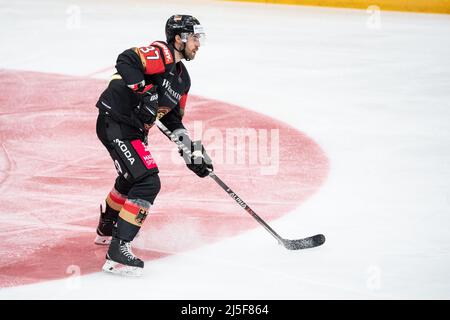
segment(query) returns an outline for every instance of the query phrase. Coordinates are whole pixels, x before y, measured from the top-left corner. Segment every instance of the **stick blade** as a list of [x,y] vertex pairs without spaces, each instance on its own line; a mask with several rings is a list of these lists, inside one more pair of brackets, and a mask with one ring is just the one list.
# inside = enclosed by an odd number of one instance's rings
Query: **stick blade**
[[296,250],[312,248],[322,245],[325,241],[325,236],[322,234],[318,234],[313,236],[301,239],[293,240],[283,239],[282,244],[289,250]]

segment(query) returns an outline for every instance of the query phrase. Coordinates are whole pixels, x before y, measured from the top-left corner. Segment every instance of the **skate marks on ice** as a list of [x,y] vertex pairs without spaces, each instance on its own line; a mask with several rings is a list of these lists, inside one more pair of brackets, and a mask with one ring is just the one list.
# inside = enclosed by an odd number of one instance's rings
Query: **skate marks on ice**
[[[107,248],[93,244],[98,216],[98,207],[113,185],[115,170],[107,152],[96,138],[95,125],[97,112],[95,104],[107,81],[44,73],[1,70],[0,77],[1,92],[0,97],[0,196],[3,212],[0,218],[0,287],[14,286],[72,276],[70,266],[78,266],[81,274],[100,272]],[[200,135],[215,162],[215,171],[264,219],[269,221],[289,212],[318,190],[328,174],[328,159],[314,141],[294,128],[263,115],[222,102],[190,95],[185,118],[189,129],[195,135]],[[149,147],[160,169],[162,189],[134,247],[137,255],[148,261],[199,247],[260,226],[240,208],[211,179],[200,179],[190,172],[176,152],[174,145],[154,127],[149,138]],[[254,136],[244,136],[245,144],[232,134],[237,132],[267,133],[268,139],[267,150],[257,150],[271,156],[270,148],[278,147],[277,169],[272,172],[262,172],[261,167],[267,165],[251,148],[265,148],[261,144],[251,145]],[[270,145],[270,130],[278,130],[279,140],[278,146]]]

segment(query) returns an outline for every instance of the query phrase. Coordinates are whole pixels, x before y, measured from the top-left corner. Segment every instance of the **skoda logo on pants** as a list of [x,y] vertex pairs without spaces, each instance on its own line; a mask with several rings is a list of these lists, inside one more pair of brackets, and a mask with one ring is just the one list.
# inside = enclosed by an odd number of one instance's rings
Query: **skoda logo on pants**
[[128,161],[129,161],[131,165],[133,165],[135,161],[135,160],[134,156],[133,158],[131,152],[129,151],[127,145],[122,141],[118,139],[115,139],[114,141],[119,147],[121,151],[125,156]]

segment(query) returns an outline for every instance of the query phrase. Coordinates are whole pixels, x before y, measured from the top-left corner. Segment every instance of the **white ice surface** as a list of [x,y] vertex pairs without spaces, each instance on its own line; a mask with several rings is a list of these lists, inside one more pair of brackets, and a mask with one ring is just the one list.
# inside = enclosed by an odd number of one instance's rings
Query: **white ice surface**
[[[369,14],[363,10],[355,10],[231,3],[215,1],[2,1],[0,5],[0,68],[38,71],[106,78],[110,71],[96,72],[114,64],[117,54],[127,48],[163,38],[163,26],[168,16],[175,13],[189,13],[197,16],[207,29],[208,41],[188,67],[192,80],[192,93],[253,109],[295,126],[318,143],[330,159],[330,175],[320,190],[294,212],[270,224],[287,239],[323,232],[328,237],[322,248],[300,252],[289,252],[281,247],[261,228],[209,246],[147,263],[143,279],[124,279],[99,273],[85,276],[0,290],[0,299],[31,298],[88,298],[126,299],[135,297],[153,299],[344,299],[450,298],[450,15],[381,12],[381,29],[368,28]],[[73,28],[73,12],[80,9],[80,28]],[[123,296],[123,290],[137,294]]]

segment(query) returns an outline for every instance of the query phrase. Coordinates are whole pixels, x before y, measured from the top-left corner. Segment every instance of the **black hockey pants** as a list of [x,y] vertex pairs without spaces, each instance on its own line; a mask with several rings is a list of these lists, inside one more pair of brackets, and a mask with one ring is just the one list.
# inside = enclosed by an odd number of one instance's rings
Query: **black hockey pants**
[[150,153],[144,145],[142,141],[143,135],[138,129],[123,123],[113,120],[110,115],[106,114],[100,110],[97,120],[96,128],[97,136],[108,151],[115,165],[118,175],[115,182],[115,189],[130,199],[142,199],[148,201],[152,204],[160,190],[159,170]]

